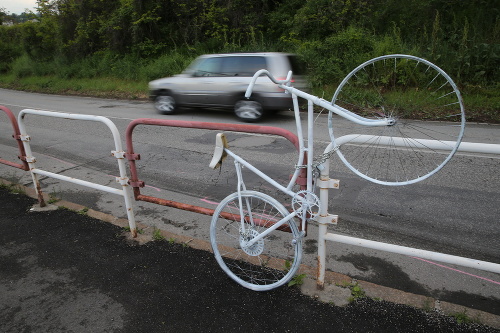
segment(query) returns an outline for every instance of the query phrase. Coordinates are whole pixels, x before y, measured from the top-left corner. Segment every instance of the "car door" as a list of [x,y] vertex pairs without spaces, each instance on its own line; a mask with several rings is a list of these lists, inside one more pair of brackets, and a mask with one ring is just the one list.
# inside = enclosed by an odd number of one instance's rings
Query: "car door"
[[232,55],[230,56],[225,56],[220,58],[220,72],[213,76],[210,81],[209,94],[207,94],[207,103],[212,105],[232,107],[236,101],[234,96],[243,95],[256,71],[263,68],[266,70],[267,66],[265,57],[260,56],[240,55]]
[[200,59],[189,69],[189,77],[183,80],[177,84],[177,87],[179,95],[178,97],[182,104],[193,105],[209,105],[209,98],[213,95],[213,91],[215,80],[220,75],[221,61],[220,57],[209,57]]

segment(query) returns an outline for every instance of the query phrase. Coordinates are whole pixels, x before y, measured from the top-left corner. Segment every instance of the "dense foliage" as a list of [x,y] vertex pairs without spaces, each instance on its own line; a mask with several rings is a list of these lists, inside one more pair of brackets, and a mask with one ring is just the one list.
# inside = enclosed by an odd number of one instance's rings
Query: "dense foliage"
[[201,53],[237,51],[284,51],[298,53],[308,64],[311,84],[315,87],[327,90],[358,64],[375,56],[390,53],[405,53],[420,56],[436,63],[451,75],[462,88],[497,87],[500,74],[500,0],[426,0],[412,1],[390,0],[119,0],[38,0],[37,13],[33,13],[35,20],[9,26],[0,26],[0,71],[19,77],[34,75],[54,75],[61,78],[111,77],[145,81],[179,72],[192,59]]

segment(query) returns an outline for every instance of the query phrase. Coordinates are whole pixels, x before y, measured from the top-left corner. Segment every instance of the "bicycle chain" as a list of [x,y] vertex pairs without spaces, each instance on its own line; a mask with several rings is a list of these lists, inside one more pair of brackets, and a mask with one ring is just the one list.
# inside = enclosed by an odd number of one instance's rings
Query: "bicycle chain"
[[[312,165],[313,168],[317,168],[320,165],[327,161],[340,147],[341,146],[335,146],[335,147],[331,149],[331,150],[320,155],[318,157],[316,160]],[[298,169],[307,168],[307,165],[295,165],[295,168]]]

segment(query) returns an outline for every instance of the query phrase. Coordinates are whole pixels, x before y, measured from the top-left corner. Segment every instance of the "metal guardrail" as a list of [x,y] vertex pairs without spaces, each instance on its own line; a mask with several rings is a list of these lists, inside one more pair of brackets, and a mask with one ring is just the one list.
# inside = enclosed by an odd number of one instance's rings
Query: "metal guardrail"
[[[144,187],[144,182],[139,179],[138,173],[135,161],[140,159],[140,155],[135,153],[133,146],[133,131],[138,125],[161,126],[185,128],[216,130],[247,133],[252,133],[276,135],[284,137],[292,143],[298,151],[299,147],[298,139],[296,135],[289,131],[281,128],[266,126],[240,124],[218,123],[191,121],[168,120],[147,118],[139,118],[131,122],[126,129],[126,135],[127,157],[129,161],[131,176],[130,184],[134,189],[134,194],[135,200],[148,202],[211,216],[215,210],[207,208],[146,195],[140,194],[140,187]],[[302,178],[306,176],[303,171]]]
[[[42,196],[37,174],[120,195],[124,197],[131,232],[134,238],[137,234],[134,213],[132,207],[132,186],[135,200],[149,202],[207,215],[212,215],[215,210],[140,194],[140,187],[144,187],[144,182],[139,180],[135,161],[140,159],[140,155],[134,152],[132,136],[134,128],[139,125],[148,125],[215,130],[276,135],[286,138],[299,150],[297,136],[291,132],[280,128],[267,126],[168,120],[145,118],[136,119],[129,124],[126,131],[127,152],[123,151],[121,144],[120,135],[114,123],[106,117],[25,109],[20,112],[17,123],[11,111],[5,107],[0,106],[10,119],[14,130],[14,137],[18,142],[22,164],[15,163],[0,159],[0,163],[30,171],[41,206],[45,205]],[[120,174],[116,181],[122,185],[122,190],[38,169],[35,164],[36,158],[31,155],[30,138],[26,131],[24,119],[27,114],[68,119],[102,122],[111,130],[116,150],[111,153],[117,158]],[[321,209],[319,219],[317,284],[320,288],[324,286],[326,251],[326,241],[336,242],[407,255],[500,273],[500,264],[407,247],[331,233],[327,232],[327,225],[337,223],[337,216],[328,214],[328,193],[330,188],[338,188],[338,181],[329,178],[329,159],[324,164],[318,184],[320,188]],[[494,154],[500,154],[500,145],[463,142],[457,150],[463,152]],[[347,143],[366,142],[366,136],[352,135],[347,135],[336,140],[336,145],[341,145]],[[421,144],[436,149],[448,150],[451,145],[445,142],[438,142],[427,140]],[[125,158],[129,160],[131,179],[127,177],[124,160]],[[390,145],[405,145],[404,140],[400,143],[391,139]],[[328,153],[333,147],[332,143],[324,150]]]
[[[332,233],[328,233],[327,225],[337,223],[337,216],[328,214],[327,210],[328,204],[328,194],[330,186],[326,186],[332,181],[329,177],[329,159],[323,165],[319,181],[320,191],[321,210],[319,219],[318,242],[318,251],[317,284],[320,289],[324,287],[326,255],[326,241],[329,241],[358,246],[378,250],[406,255],[469,267],[496,273],[500,273],[500,264],[483,261],[413,248],[337,234]],[[489,144],[462,142],[457,151],[464,152],[494,154],[500,154],[500,145],[496,144]],[[352,134],[337,138],[334,144],[338,146],[348,143],[363,143],[369,141],[370,136]],[[443,142],[432,140],[421,140],[421,144],[426,147],[439,150],[448,150],[453,146],[453,142]],[[393,138],[385,140],[382,136],[377,142],[393,146],[406,146],[405,140],[398,141]],[[325,152],[330,152],[334,146],[332,142],[325,150]]]
[[[133,237],[137,237],[137,233],[134,214],[132,206],[132,194],[127,175],[124,159],[125,159],[125,153],[122,148],[120,135],[117,128],[113,122],[105,117],[99,116],[64,113],[26,109],[21,111],[18,116],[19,129],[20,133],[19,137],[23,144],[26,154],[26,158],[38,198],[41,206],[45,206],[37,174],[92,188],[103,191],[123,196],[130,228]],[[104,123],[110,130],[113,136],[115,150],[110,153],[117,159],[120,177],[116,178],[117,182],[122,186],[122,190],[63,175],[39,169],[36,166],[36,158],[33,157],[30,145],[30,137],[26,130],[24,119],[27,114],[50,117],[79,120],[91,121]]]
[[19,153],[18,158],[22,160],[22,164],[10,161],[4,159],[0,159],[0,163],[4,164],[21,169],[27,171],[29,170],[29,166],[25,159],[25,152],[24,147],[20,138],[19,127],[16,118],[10,109],[4,106],[0,105],[0,109],[6,114],[9,119],[14,131],[13,137],[17,142]]

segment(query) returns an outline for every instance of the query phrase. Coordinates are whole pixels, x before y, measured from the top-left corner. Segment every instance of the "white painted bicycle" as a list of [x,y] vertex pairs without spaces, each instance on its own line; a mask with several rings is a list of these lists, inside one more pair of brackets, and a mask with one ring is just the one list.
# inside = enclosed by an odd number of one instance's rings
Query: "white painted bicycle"
[[[465,123],[464,107],[460,93],[452,79],[440,68],[426,60],[413,56],[396,54],[378,57],[363,63],[348,74],[338,87],[331,102],[306,93],[291,86],[291,71],[285,80],[276,80],[267,70],[260,70],[255,75],[245,94],[249,98],[259,77],[266,75],[281,88],[292,95],[299,143],[299,153],[297,166],[288,186],[282,186],[229,149],[223,133],[217,135],[216,148],[211,167],[216,168],[227,155],[234,159],[238,181],[237,191],[221,201],[212,218],[210,230],[211,243],[217,261],[221,267],[231,278],[244,287],[259,291],[269,290],[287,283],[296,273],[300,265],[306,223],[319,217],[321,201],[314,192],[316,168],[321,169],[324,162],[334,153],[356,174],[375,183],[394,186],[411,184],[426,179],[441,169],[455,153],[462,139]],[[320,155],[316,162],[305,157],[307,151],[311,157],[313,152],[313,114],[314,104],[329,111],[328,124],[333,148]],[[246,189],[242,173],[243,166],[290,197],[292,210],[288,211],[281,203],[267,194]],[[338,140],[334,132],[334,125],[337,116],[350,120],[352,133]],[[304,139],[299,113],[298,97],[308,100],[308,125],[307,140]],[[302,168],[307,168],[307,185],[305,190],[294,191],[293,187]],[[343,142],[337,145],[336,140]],[[442,146],[446,147],[443,154]]]

